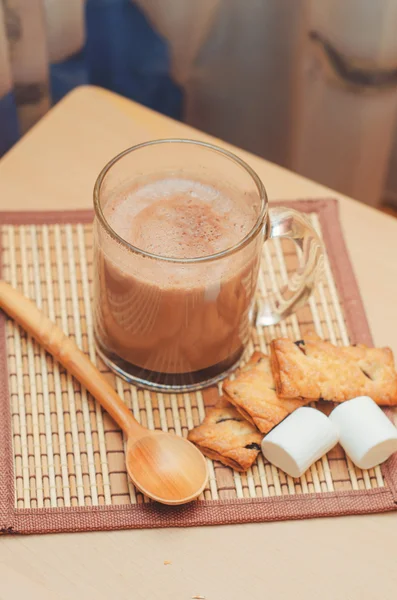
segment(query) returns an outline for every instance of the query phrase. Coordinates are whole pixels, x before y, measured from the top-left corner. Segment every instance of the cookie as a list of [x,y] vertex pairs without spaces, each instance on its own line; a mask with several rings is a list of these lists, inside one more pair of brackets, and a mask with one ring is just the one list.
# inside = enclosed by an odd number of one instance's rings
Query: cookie
[[222,397],[215,407],[208,410],[205,419],[201,425],[188,432],[188,439],[196,445],[201,450],[203,454],[228,466],[238,471],[245,471],[253,464],[256,459],[261,447],[262,436],[251,423],[247,422],[235,408]]
[[369,396],[379,405],[397,405],[397,374],[395,369],[392,351],[388,348],[370,348],[362,345],[343,347],[337,347],[330,343],[319,339],[313,339],[309,337],[295,342],[283,338],[274,340],[271,344],[271,365],[278,395],[283,398],[303,397],[312,400],[325,400],[339,403],[362,395]]
[[235,380],[226,380],[223,385],[223,390],[230,402],[234,405],[241,415],[253,424],[263,433],[267,433],[275,426],[296,409],[307,404],[307,400],[293,398],[288,400],[280,399],[277,395],[271,369],[269,357],[259,352],[255,352],[248,363],[241,369]]

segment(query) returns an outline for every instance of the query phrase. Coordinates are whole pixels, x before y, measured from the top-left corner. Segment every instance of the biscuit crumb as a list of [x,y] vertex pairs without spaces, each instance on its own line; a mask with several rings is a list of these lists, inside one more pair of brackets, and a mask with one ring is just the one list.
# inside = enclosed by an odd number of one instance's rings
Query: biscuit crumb
[[164,560],[164,565],[171,565],[172,563],[172,561],[166,560]]
[[206,597],[200,595],[196,595],[191,597],[193,598],[191,599],[196,600],[206,600]]

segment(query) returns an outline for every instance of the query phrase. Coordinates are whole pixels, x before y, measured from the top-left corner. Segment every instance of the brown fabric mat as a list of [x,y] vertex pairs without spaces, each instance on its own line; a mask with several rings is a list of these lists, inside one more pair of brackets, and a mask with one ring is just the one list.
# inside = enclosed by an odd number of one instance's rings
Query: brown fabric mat
[[[381,467],[364,472],[353,466],[339,446],[314,465],[300,479],[292,479],[259,457],[258,462],[244,475],[218,464],[209,460],[210,482],[198,501],[182,507],[165,507],[151,502],[134,489],[127,477],[124,464],[124,442],[120,431],[88,394],[73,380],[24,332],[2,314],[0,320],[0,532],[12,534],[241,523],[392,511],[397,508],[397,454]],[[95,355],[92,337],[89,282],[91,278],[91,211],[57,213],[1,213],[0,218],[2,237],[1,269],[3,277],[36,301],[96,362],[143,424],[186,436],[188,429],[202,422],[206,407],[213,405],[219,392],[214,388],[193,394],[157,394],[140,390],[115,377]],[[306,306],[277,326],[255,329],[249,350],[265,349],[275,335],[286,335],[294,339],[313,329],[325,338],[339,344],[362,342],[371,345],[372,339],[340,227],[336,200],[309,200],[283,204],[305,212],[324,239],[327,255],[325,278]],[[258,288],[258,297],[280,284],[296,263],[296,256],[288,243],[265,244],[264,260]]]

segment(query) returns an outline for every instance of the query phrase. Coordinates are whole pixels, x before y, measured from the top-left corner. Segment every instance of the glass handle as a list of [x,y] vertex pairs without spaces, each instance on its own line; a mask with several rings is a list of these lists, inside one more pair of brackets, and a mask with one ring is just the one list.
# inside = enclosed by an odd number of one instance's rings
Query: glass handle
[[289,239],[294,241],[297,247],[297,252],[300,264],[298,268],[284,285],[270,293],[259,307],[257,318],[257,325],[264,326],[275,324],[292,313],[306,302],[323,273],[324,265],[324,255],[322,243],[318,235],[310,224],[306,216],[295,210],[289,208],[277,207],[269,210],[270,225],[268,239]]

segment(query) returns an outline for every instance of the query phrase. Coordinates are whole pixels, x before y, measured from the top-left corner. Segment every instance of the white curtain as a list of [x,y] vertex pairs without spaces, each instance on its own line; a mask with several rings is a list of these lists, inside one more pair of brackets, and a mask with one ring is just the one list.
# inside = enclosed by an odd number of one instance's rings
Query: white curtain
[[18,112],[19,129],[22,134],[28,130],[30,126],[40,119],[50,107],[49,78],[49,63],[57,62],[80,50],[84,42],[84,0],[0,0],[0,99],[13,89],[15,95]]
[[377,205],[382,197],[390,193],[389,185],[394,185],[397,192],[397,182],[387,175],[393,173],[397,164],[397,155],[392,152],[393,141],[397,136],[396,126],[397,96],[397,0],[311,0],[308,4],[308,11],[304,26],[300,60],[297,75],[296,115],[294,121],[294,133],[291,137],[292,151],[291,166],[298,172],[373,205]]
[[[377,205],[382,197],[397,199],[397,132],[395,124],[397,109],[397,0],[135,0],[154,28],[168,41],[172,59],[172,76],[184,90],[184,119],[191,124],[370,204]],[[14,39],[9,50],[4,42],[4,14],[0,14],[0,95],[13,83],[26,100],[19,108],[23,131],[48,108],[48,60],[59,61],[79,50],[84,45],[84,0],[0,0],[8,16],[8,31],[13,31],[9,21],[14,13]],[[32,108],[28,101],[39,81],[41,101]]]
[[185,93],[185,120],[195,126],[284,165],[289,163],[289,136],[293,104],[293,75],[296,68],[296,55],[301,27],[300,13],[304,4],[302,0],[210,0],[187,2],[183,0],[137,0],[137,4],[146,12],[154,26],[171,43],[174,78],[183,86]]

